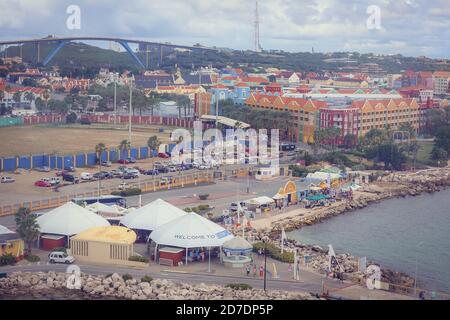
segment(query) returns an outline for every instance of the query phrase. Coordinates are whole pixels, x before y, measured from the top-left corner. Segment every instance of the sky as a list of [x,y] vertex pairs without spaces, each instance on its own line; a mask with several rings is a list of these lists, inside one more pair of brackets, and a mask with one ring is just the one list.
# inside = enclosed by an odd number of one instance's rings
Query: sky
[[[68,0],[0,0],[0,40],[9,40],[44,37],[48,35],[65,36],[112,36],[189,45],[197,43],[204,45],[246,50],[254,48],[255,0]],[[311,51],[313,47],[315,52],[357,51],[362,53],[393,54],[399,53],[408,56],[426,56],[434,58],[450,58],[450,0],[259,0],[260,40],[262,48],[298,52]],[[67,20],[74,21],[66,9],[71,5],[77,5],[80,9],[80,29],[68,29]]]

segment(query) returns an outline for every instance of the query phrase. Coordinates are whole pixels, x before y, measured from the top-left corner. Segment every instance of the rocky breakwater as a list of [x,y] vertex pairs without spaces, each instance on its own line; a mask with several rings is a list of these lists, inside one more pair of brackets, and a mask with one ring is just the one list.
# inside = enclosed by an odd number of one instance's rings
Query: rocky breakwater
[[316,299],[311,294],[302,292],[272,291],[263,292],[263,290],[255,289],[240,290],[218,285],[207,285],[203,283],[195,285],[170,281],[165,279],[157,279],[146,281],[131,279],[124,280],[122,276],[115,273],[109,276],[80,275],[79,282],[69,282],[79,286],[74,289],[68,289],[67,280],[72,275],[64,273],[45,272],[29,273],[15,272],[10,274],[5,278],[0,279],[0,297],[11,299],[89,299],[120,299],[143,300],[252,300],[267,299],[278,300],[282,299],[301,300]]

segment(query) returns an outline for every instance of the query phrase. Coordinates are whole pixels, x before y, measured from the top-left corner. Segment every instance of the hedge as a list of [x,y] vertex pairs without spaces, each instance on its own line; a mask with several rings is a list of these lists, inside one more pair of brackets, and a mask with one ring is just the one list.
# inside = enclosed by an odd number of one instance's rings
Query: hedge
[[141,282],[145,282],[149,283],[153,281],[153,278],[147,275],[146,275],[141,278]]
[[124,274],[123,276],[122,274],[122,279],[125,281],[133,279],[133,277],[129,274]]
[[141,256],[135,255],[128,257],[129,262],[130,261],[135,261],[140,262],[147,263],[149,262],[149,258]]
[[26,255],[26,260],[29,262],[36,262],[40,261],[40,257],[35,255],[28,255],[27,257]]
[[[294,263],[294,253],[292,252],[285,251],[281,254],[281,249],[276,246],[272,244],[267,244],[267,255],[272,258],[279,261],[287,263]],[[264,250],[264,243],[260,242],[253,244],[253,250],[254,252],[258,252],[260,248]]]
[[0,266],[13,265],[17,262],[16,257],[15,257],[11,254],[7,254],[0,256]]
[[141,189],[137,188],[131,188],[126,190],[120,191],[115,191],[111,192],[111,195],[126,197],[131,196],[139,195],[142,193]]
[[251,290],[252,288],[253,287],[249,285],[244,283],[240,283],[236,284],[228,284],[224,287],[227,287],[236,290]]

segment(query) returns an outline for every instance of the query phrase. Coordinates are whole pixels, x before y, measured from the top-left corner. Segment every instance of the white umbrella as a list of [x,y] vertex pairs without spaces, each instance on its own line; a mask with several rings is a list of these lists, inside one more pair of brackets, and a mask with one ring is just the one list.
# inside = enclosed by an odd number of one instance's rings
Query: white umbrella
[[131,229],[135,229],[142,230],[152,231],[156,229],[160,226],[165,224],[188,213],[161,199],[158,199],[142,207],[132,211],[124,216],[119,223]]
[[55,234],[69,236],[79,233],[90,228],[101,226],[108,226],[110,225],[108,221],[102,217],[72,202],[69,202],[37,218],[36,220],[40,228],[41,233]]

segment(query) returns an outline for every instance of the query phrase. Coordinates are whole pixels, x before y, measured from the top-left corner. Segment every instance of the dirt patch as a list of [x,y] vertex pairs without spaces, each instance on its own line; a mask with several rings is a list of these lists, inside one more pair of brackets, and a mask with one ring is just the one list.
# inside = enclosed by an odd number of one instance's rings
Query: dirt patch
[[[61,155],[79,152],[90,152],[94,151],[96,143],[102,142],[108,147],[113,148],[117,148],[121,141],[128,138],[128,131],[124,128],[113,129],[111,128],[102,128],[101,126],[69,127],[22,126],[10,127],[0,128],[0,157],[36,154],[52,154],[56,153]],[[132,146],[145,146],[149,137],[154,135],[158,136],[161,142],[166,143],[170,142],[170,135],[167,129],[164,133],[159,133],[159,127],[140,127],[133,129],[132,135]]]

